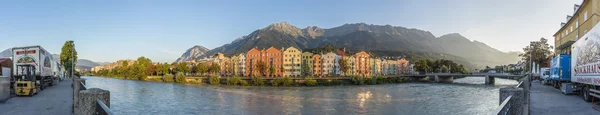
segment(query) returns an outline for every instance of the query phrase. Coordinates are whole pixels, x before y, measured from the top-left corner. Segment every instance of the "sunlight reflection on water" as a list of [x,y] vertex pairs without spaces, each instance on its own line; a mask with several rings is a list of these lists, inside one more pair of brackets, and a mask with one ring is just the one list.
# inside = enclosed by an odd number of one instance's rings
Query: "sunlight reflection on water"
[[390,84],[380,85],[348,86],[314,87],[251,87],[229,86],[194,85],[149,82],[125,80],[95,77],[85,77],[89,87],[97,87],[111,91],[111,108],[118,114],[237,114],[307,114],[311,115],[332,114],[406,114],[410,115],[419,114],[450,114],[454,115],[475,114],[487,114],[498,106],[498,89],[507,85],[516,85],[516,80],[496,79],[496,85],[473,85],[477,84],[483,84],[484,77],[469,77],[455,80],[455,84],[423,83]]

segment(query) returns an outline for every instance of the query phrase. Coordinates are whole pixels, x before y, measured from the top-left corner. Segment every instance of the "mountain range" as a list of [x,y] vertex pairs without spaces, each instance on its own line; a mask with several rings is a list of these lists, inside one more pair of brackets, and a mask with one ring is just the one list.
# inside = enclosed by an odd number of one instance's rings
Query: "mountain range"
[[[517,52],[503,52],[489,46],[482,42],[476,41],[472,41],[457,33],[453,33],[437,37],[428,31],[398,26],[384,25],[377,25],[361,23],[346,24],[333,28],[325,29],[315,26],[309,26],[302,29],[285,22],[270,24],[267,27],[254,31],[247,35],[240,37],[229,43],[219,47],[209,50],[201,46],[195,46],[189,49],[176,62],[186,61],[192,59],[191,57],[201,58],[215,54],[219,52],[226,54],[237,54],[245,52],[254,47],[263,48],[267,48],[273,46],[277,48],[288,47],[293,46],[302,49],[310,49],[328,45],[346,48],[352,50],[360,50],[378,52],[382,51],[387,52],[419,52],[434,53],[437,55],[447,55],[460,57],[454,60],[461,60],[463,65],[468,65],[481,67],[487,65],[492,66],[497,65],[514,63],[519,60]],[[386,53],[384,56],[402,55]]]

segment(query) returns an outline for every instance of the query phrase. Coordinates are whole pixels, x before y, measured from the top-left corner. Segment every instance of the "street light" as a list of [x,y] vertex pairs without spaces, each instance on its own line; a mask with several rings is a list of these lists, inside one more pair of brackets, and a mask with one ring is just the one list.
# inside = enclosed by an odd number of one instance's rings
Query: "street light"
[[72,46],[71,53],[72,53],[71,56],[72,59],[71,62],[72,60],[71,64],[72,68],[71,69],[71,78],[74,78],[74,70],[75,66],[74,62],[75,64],[74,51],[75,51],[74,48],[74,43],[71,39],[71,41],[68,42],[70,42]]

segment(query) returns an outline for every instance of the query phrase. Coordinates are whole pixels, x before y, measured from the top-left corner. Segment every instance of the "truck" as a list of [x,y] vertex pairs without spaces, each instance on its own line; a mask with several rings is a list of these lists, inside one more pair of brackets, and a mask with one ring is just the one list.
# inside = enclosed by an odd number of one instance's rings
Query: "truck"
[[571,83],[564,83],[561,91],[566,94],[573,93],[578,93],[582,98],[584,100],[589,102],[595,97],[600,98],[599,90],[600,86],[600,26],[597,24],[587,33],[571,45],[571,54],[572,58],[571,63],[571,68],[570,79]]
[[571,59],[570,55],[566,54],[559,54],[552,59],[550,63],[550,74],[548,78],[546,78],[546,81],[553,86],[553,87],[558,89],[559,88],[562,86],[562,83],[567,83],[571,82]]
[[[54,76],[53,70],[53,66],[52,66],[55,61],[53,59],[52,54],[40,46],[27,46],[25,47],[16,47],[12,48],[13,56],[12,55],[13,61],[13,76],[17,78],[14,79],[19,79],[28,80],[35,83],[34,84],[41,90],[45,89],[48,86],[54,85],[54,80],[57,80],[57,77]],[[30,75],[34,78],[24,78]],[[31,74],[26,72],[31,71]]]
[[539,80],[543,83],[541,84],[549,84],[548,81],[548,80],[550,76],[550,68],[547,68],[551,66],[548,65],[548,67],[545,67],[541,68],[540,77],[538,80]]

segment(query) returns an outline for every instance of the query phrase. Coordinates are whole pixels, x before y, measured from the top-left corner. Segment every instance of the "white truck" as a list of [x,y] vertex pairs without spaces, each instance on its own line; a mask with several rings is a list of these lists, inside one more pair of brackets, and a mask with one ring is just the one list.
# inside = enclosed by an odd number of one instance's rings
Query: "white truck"
[[600,98],[600,79],[600,26],[596,25],[592,29],[573,44],[571,48],[572,53],[571,58],[570,68],[571,70],[570,75],[570,79],[571,83],[563,83],[561,89],[565,94],[579,92],[580,96],[586,101],[591,101],[593,97]]
[[19,75],[26,74],[21,70],[16,70],[22,68],[25,66],[33,66],[35,77],[35,82],[40,85],[40,89],[44,89],[46,86],[50,86],[54,85],[54,81],[59,79],[55,75],[53,71],[54,65],[56,61],[54,61],[52,55],[40,46],[28,46],[24,47],[16,47],[12,48],[13,56],[13,76],[18,77],[14,79],[18,79]]

